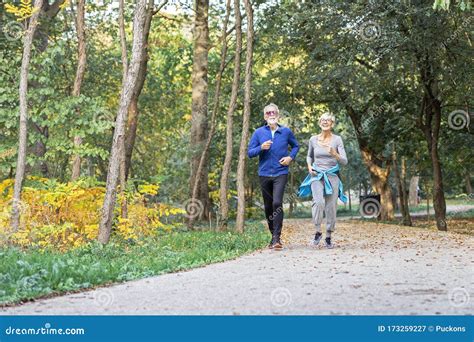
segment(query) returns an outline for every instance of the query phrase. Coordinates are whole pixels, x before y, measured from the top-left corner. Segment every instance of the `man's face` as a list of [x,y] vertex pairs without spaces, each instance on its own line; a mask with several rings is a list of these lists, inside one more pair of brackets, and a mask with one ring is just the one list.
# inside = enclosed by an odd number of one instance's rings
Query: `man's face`
[[279,115],[275,108],[273,107],[269,107],[264,114],[264,118],[267,123],[270,124],[274,124],[278,123]]

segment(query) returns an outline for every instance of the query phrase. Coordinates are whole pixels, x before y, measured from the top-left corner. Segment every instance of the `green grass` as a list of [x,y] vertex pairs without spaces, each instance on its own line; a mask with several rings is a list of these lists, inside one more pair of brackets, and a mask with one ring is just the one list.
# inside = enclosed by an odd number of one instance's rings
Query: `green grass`
[[96,286],[147,277],[155,275],[189,269],[217,262],[225,261],[264,247],[268,239],[268,234],[260,223],[254,222],[247,225],[245,233],[204,231],[176,232],[159,235],[136,244],[112,242],[104,246],[97,243],[93,243],[81,248],[67,252],[28,250],[24,251],[11,247],[0,249],[0,305],[11,304],[48,295],[80,290]]

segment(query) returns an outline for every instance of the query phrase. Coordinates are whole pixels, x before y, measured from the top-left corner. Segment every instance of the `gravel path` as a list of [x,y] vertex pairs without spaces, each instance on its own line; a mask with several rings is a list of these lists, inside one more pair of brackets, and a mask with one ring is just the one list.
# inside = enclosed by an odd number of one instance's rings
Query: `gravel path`
[[313,232],[311,220],[285,220],[284,238],[287,248],[282,251],[263,250],[234,260],[188,271],[148,278],[90,291],[32,302],[19,306],[0,309],[1,314],[82,314],[87,315],[106,314],[222,314],[227,315],[250,314],[314,314],[319,315],[350,314],[426,315],[431,314],[472,314],[474,310],[474,237],[447,232],[372,223],[361,223],[353,221],[341,221],[334,236],[336,248],[330,251],[323,247],[311,248],[306,245]]

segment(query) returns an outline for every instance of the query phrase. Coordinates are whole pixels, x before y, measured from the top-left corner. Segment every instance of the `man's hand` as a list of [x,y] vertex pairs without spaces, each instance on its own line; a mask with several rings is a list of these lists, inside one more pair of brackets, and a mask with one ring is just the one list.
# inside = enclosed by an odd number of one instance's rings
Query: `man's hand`
[[263,150],[267,150],[270,149],[272,142],[273,144],[272,140],[268,140],[266,141],[261,145],[261,149]]
[[289,157],[284,157],[279,160],[281,161],[279,161],[281,165],[288,166],[292,160],[292,158],[288,156]]

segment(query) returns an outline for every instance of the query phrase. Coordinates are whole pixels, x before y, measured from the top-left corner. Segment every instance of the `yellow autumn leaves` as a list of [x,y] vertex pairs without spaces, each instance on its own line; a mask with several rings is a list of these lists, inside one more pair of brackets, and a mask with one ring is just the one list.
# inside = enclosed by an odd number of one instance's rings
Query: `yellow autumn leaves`
[[20,5],[16,6],[12,4],[5,4],[5,9],[7,13],[10,13],[17,17],[17,21],[22,21],[28,18],[33,14],[35,10],[32,5],[32,0],[21,0]]
[[[32,1],[33,0],[21,0],[19,5],[17,6],[16,6],[12,4],[5,4],[5,9],[7,13],[10,13],[17,17],[17,21],[22,21],[30,17],[37,10],[33,8]],[[60,5],[60,9],[63,9],[68,5],[69,1],[67,0]]]
[[[81,246],[97,238],[100,213],[106,188],[99,186],[89,186],[83,181],[68,183],[52,183],[45,178],[29,177],[28,180],[40,185],[33,187],[25,186],[22,193],[22,200],[20,204],[21,218],[21,227],[17,232],[11,233],[9,223],[14,180],[8,179],[0,183],[0,235],[4,243],[8,240],[9,242],[22,247],[55,248],[62,251]],[[148,199],[157,194],[159,186],[155,184],[143,184],[138,187],[138,191],[126,194],[128,205],[128,218],[117,218],[114,232],[119,238],[136,240],[155,234],[157,230],[170,230],[175,226],[171,223],[167,223],[168,218],[184,213],[183,209],[177,208],[161,203],[154,203]],[[118,207],[116,217],[120,216]]]

